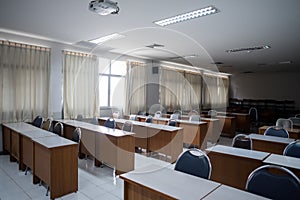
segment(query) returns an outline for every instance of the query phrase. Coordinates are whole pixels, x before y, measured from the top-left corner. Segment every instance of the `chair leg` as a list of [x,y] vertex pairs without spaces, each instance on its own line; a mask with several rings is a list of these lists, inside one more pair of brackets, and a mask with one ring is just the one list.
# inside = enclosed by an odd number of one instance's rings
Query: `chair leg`
[[40,180],[39,185],[40,187],[42,184],[42,180]]
[[48,185],[47,188],[46,196],[48,196],[50,188]]
[[30,168],[26,167],[25,171],[25,175],[27,175],[28,169]]

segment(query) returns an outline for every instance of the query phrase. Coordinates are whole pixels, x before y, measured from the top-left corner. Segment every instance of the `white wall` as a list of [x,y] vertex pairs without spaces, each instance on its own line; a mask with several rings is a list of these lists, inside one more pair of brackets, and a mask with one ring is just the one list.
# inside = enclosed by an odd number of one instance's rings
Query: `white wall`
[[300,94],[299,90],[300,82],[300,72],[290,73],[292,72],[275,72],[273,73],[262,73],[240,74],[235,74],[231,76],[230,97],[234,98],[247,99],[264,99],[287,100],[295,100],[295,107],[300,110]]

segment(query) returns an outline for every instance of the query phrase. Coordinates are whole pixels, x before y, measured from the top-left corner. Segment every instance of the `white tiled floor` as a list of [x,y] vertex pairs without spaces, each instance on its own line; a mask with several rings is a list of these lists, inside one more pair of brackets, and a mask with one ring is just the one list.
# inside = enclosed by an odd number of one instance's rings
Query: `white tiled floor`
[[[105,166],[102,168],[98,167],[94,167],[92,159],[78,159],[78,192],[66,195],[57,199],[62,200],[94,200],[98,199],[113,200],[123,199],[123,180],[113,176],[113,170],[110,168]],[[18,164],[15,162],[9,162],[9,155],[0,155],[0,200],[50,200],[49,196],[46,196],[46,186],[33,185],[32,181],[32,174],[28,173],[26,176],[23,171],[18,171]],[[159,159],[135,153],[135,170],[149,164],[154,164],[166,167],[174,168],[174,165]],[[221,137],[218,143],[225,145],[231,145],[231,139]]]

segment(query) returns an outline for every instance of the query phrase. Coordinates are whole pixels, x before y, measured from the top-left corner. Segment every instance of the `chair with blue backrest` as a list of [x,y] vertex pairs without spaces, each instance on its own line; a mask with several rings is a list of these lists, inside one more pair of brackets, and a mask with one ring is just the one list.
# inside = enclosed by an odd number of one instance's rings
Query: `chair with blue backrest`
[[43,122],[44,121],[42,117],[38,115],[39,116],[34,117],[36,118],[30,123],[34,126],[40,128],[42,128]]
[[199,122],[201,119],[200,115],[192,115],[189,117],[189,121]]
[[300,118],[300,114],[296,114],[295,116],[296,118]]
[[291,117],[287,119],[289,119],[293,122],[293,126],[300,126],[300,116],[298,117]]
[[115,118],[109,118],[104,122],[104,126],[106,127],[115,129],[116,125],[116,123],[114,119]]
[[146,114],[146,112],[144,111],[138,111],[137,115],[141,115],[145,116]]
[[288,138],[289,138],[289,134],[288,131],[287,131],[284,129],[280,127],[269,127],[269,129],[268,127],[264,133],[264,135],[273,136]]
[[276,124],[277,127],[288,128],[292,129],[293,128],[293,124],[292,120],[288,119],[281,118],[277,119]]
[[215,110],[209,110],[208,113],[209,116],[212,117],[216,117],[217,115],[217,111]]
[[147,123],[152,123],[153,119],[154,118],[150,115],[148,115],[145,121]]
[[54,127],[53,129],[53,133],[54,133],[60,136],[63,136],[63,124],[61,122],[57,122]]
[[241,148],[251,150],[252,148],[252,140],[248,135],[244,134],[240,134],[236,135],[233,139],[232,143],[232,147]]
[[94,117],[88,122],[95,125],[99,125],[99,123],[97,117]]
[[154,118],[160,118],[162,114],[161,111],[156,111],[154,115]]
[[137,115],[132,114],[129,116],[129,120],[136,121],[137,119]]
[[289,145],[288,144],[284,150],[283,155],[288,156],[299,158],[300,158],[300,140],[296,140],[298,141],[291,142]]
[[77,121],[83,121],[83,115],[82,114],[78,114],[76,118]]
[[132,121],[125,121],[122,127],[122,129],[123,131],[132,132],[133,128],[133,124]]
[[171,119],[169,120],[167,125],[170,126],[177,126],[177,123],[175,119]]
[[264,165],[254,170],[249,176],[247,180],[246,186],[246,190],[249,192],[272,199],[280,199],[285,200],[283,199],[293,200],[299,199],[300,195],[300,181],[298,177],[292,172],[284,167],[272,165]]
[[207,179],[210,179],[211,171],[211,165],[210,160],[206,154],[202,151],[198,149],[194,148],[186,151],[180,154],[176,162],[175,167],[174,169],[188,174]]

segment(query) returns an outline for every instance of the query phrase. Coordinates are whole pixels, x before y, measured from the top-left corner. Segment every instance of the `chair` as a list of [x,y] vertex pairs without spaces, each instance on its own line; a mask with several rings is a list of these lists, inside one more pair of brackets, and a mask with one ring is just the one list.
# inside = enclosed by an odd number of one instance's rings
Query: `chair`
[[161,111],[156,111],[154,115],[154,118],[160,118],[162,114]]
[[72,141],[77,142],[79,145],[81,138],[81,130],[78,126],[74,131],[72,137]]
[[202,151],[198,149],[194,148],[186,151],[180,154],[176,162],[175,167],[174,169],[188,174],[207,179],[210,179],[211,171],[211,165],[210,160],[206,154]]
[[115,129],[116,125],[114,118],[109,118],[104,122],[104,126],[106,127]]
[[145,121],[147,123],[152,123],[153,119],[154,118],[150,115],[148,115]]
[[63,136],[63,124],[61,122],[57,122],[54,127],[53,129],[53,133],[54,133],[60,136]]
[[137,115],[133,115],[132,113],[129,117],[129,121],[130,120],[136,121],[137,119]]
[[288,119],[281,118],[277,119],[276,124],[277,127],[288,128],[292,129],[293,128],[293,124],[292,120]]
[[264,165],[254,170],[249,176],[247,180],[246,186],[246,190],[249,192],[266,197],[272,199],[288,199],[290,200],[295,199],[299,199],[300,195],[300,181],[298,177],[294,173],[287,169],[283,167],[272,165]]
[[288,144],[284,150],[283,155],[288,156],[299,158],[300,158],[300,140],[296,140],[298,141],[291,142],[289,145]]
[[188,115],[190,116],[193,115],[199,115],[199,114],[197,110],[194,110],[190,111]]
[[47,120],[43,122],[42,129],[49,131],[50,131],[50,129],[52,125],[52,120],[48,118]]
[[146,112],[144,111],[138,111],[138,114],[136,115],[140,115],[145,116],[146,114]]
[[78,114],[76,118],[77,121],[83,121],[83,115],[82,114]]
[[197,122],[201,121],[201,119],[200,115],[192,115],[189,117],[189,121],[193,121]]
[[116,112],[113,112],[112,116],[114,116],[112,117],[118,119],[120,115],[118,111],[114,111]]
[[252,140],[248,135],[244,134],[240,134],[236,135],[233,139],[232,143],[232,147],[241,148],[245,149],[252,150]]
[[[176,119],[181,119],[182,111],[179,110],[175,110],[173,111],[173,115],[177,116],[177,118]],[[172,118],[172,119],[175,119],[175,118]],[[171,117],[170,117],[171,118]]]
[[89,123],[96,125],[99,125],[98,119],[95,117],[93,117],[90,121]]
[[293,126],[300,126],[300,116],[298,117],[291,117],[287,119],[289,119],[293,122]]
[[216,117],[217,115],[217,111],[215,110],[209,110],[208,113],[209,116],[212,117]]
[[178,113],[173,113],[172,115],[171,113],[170,119],[180,119],[180,117]]
[[36,116],[34,120],[33,120],[31,124],[36,127],[41,128],[43,124],[43,120],[44,121],[42,117],[38,115],[39,116]]
[[175,119],[170,119],[168,122],[168,126],[177,126],[177,123]]
[[300,118],[300,114],[296,114],[295,116],[296,118]]
[[123,131],[132,132],[133,128],[133,124],[132,121],[125,121],[122,127],[122,129]]
[[264,135],[275,136],[280,137],[289,138],[289,133],[284,129],[280,127],[269,127],[269,129],[268,127],[264,133]]

